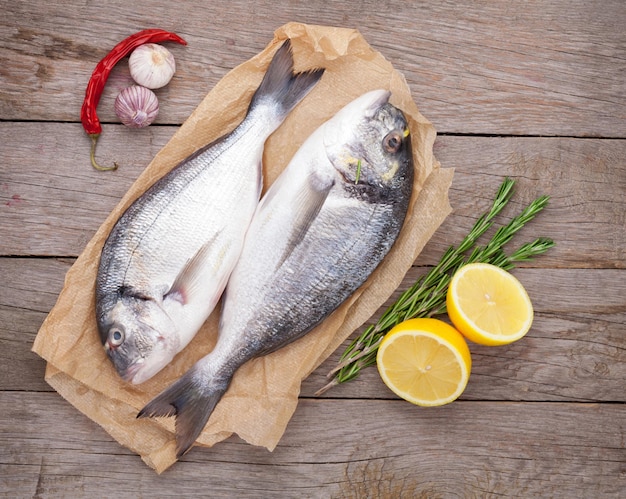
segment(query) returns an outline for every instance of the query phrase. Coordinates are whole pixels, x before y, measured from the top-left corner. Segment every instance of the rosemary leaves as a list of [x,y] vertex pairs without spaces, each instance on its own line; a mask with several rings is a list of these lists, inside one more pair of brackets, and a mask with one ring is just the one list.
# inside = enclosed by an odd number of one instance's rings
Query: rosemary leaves
[[369,326],[348,346],[337,365],[328,375],[332,380],[315,394],[320,395],[334,386],[356,378],[362,369],[375,364],[378,347],[386,333],[394,326],[407,319],[440,315],[446,313],[446,293],[453,274],[463,265],[474,262],[490,263],[506,270],[512,269],[517,262],[527,261],[545,252],[556,244],[549,238],[540,238],[522,245],[511,253],[507,255],[503,248],[521,228],[545,208],[549,200],[549,196],[540,196],[532,202],[506,225],[499,228],[485,246],[477,246],[477,241],[493,224],[494,219],[509,201],[513,192],[514,180],[506,178],[498,190],[490,210],[477,219],[473,227],[457,247],[451,246],[444,254],[437,265],[419,279],[396,300],[382,315],[375,324]]

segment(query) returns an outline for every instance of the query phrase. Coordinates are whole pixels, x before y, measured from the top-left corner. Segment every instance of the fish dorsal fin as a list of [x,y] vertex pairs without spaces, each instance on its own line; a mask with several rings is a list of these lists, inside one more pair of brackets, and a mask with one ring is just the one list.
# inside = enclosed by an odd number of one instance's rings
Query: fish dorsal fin
[[170,298],[175,300],[184,305],[188,302],[188,296],[194,294],[194,290],[202,285],[201,278],[202,270],[207,263],[211,251],[211,247],[218,235],[217,233],[215,236],[203,244],[200,248],[186,263],[182,270],[178,275],[170,288],[164,296],[164,298]]
[[312,173],[299,188],[295,198],[295,215],[293,221],[292,230],[282,256],[279,262],[279,267],[287,260],[297,246],[301,243],[323,206],[332,187],[335,182],[323,182]]

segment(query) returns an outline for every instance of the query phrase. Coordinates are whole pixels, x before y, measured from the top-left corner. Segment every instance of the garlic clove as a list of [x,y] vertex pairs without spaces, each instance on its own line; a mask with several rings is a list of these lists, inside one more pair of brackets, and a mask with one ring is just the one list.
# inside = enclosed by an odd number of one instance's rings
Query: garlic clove
[[130,54],[129,63],[130,74],[136,83],[150,89],[156,89],[167,85],[173,76],[176,68],[174,57],[168,49],[160,45],[153,43],[148,43],[139,46]]
[[133,128],[141,128],[150,125],[158,115],[159,107],[157,96],[150,89],[137,85],[123,89],[117,97],[114,104],[115,112],[124,125]]

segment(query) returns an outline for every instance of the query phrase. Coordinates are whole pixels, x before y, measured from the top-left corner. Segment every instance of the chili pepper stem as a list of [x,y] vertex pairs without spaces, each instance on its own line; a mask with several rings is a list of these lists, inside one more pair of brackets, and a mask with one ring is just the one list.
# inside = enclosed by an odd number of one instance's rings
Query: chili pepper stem
[[115,162],[113,167],[102,167],[95,161],[95,151],[97,140],[102,131],[101,125],[97,115],[97,107],[104,87],[112,69],[120,60],[128,55],[139,46],[146,43],[157,43],[165,41],[172,41],[184,45],[188,44],[185,40],[173,33],[160,29],[147,29],[136,33],[119,42],[96,66],[88,83],[80,115],[82,124],[85,131],[90,137],[92,141],[91,150],[91,163],[94,168],[101,171],[107,171],[116,170],[118,166]]
[[95,156],[95,152],[98,139],[100,134],[89,134],[92,142],[90,155],[92,166],[96,169],[100,171],[115,171],[118,167],[118,163],[114,162],[113,166],[106,167],[99,165],[96,161]]

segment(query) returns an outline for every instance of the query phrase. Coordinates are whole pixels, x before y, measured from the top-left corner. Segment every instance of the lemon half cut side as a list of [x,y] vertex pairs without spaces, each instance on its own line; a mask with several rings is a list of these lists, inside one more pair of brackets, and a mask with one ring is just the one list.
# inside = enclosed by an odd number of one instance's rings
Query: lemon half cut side
[[473,263],[461,267],[453,276],[448,289],[446,302],[448,315],[455,327],[469,340],[476,343],[490,346],[507,344],[519,340],[529,331],[533,321],[533,309],[531,301],[524,287],[515,276],[497,266],[485,263]]
[[421,318],[404,321],[397,325],[385,336],[379,347],[377,355],[377,366],[383,382],[395,393],[403,399],[420,406],[440,406],[451,402],[458,398],[467,386],[471,369],[470,351],[464,338],[457,330],[448,324],[437,319]]

